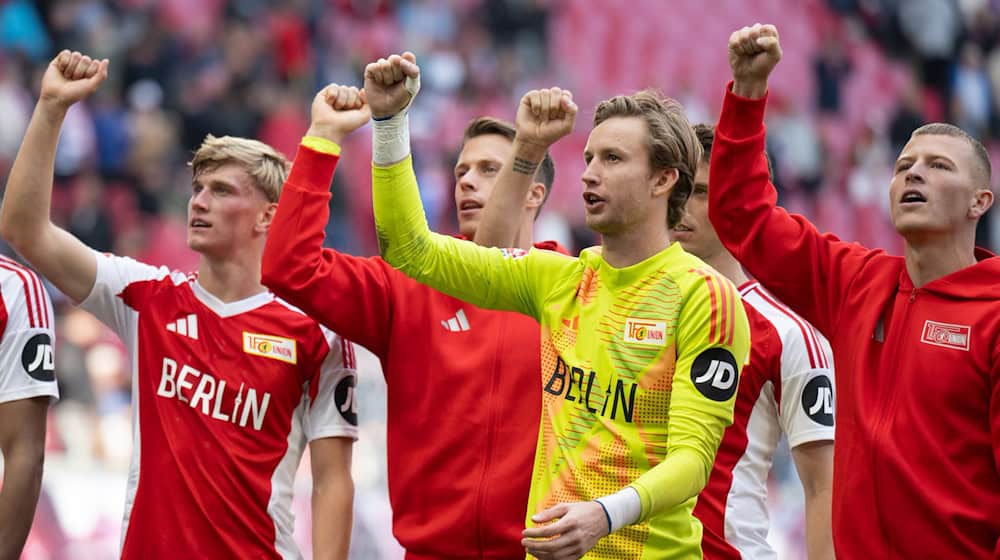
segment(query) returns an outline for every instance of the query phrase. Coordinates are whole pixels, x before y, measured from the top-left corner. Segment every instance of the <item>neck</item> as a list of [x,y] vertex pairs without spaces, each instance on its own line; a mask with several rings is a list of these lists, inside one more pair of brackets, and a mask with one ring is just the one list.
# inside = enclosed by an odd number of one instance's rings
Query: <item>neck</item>
[[602,256],[607,263],[616,268],[624,268],[638,263],[658,253],[670,245],[670,241],[666,226],[665,220],[648,222],[651,227],[635,227],[623,232],[602,235]]
[[533,246],[534,242],[533,238],[534,222],[533,212],[528,212],[522,219],[521,224],[515,239],[515,247],[525,250],[530,250]]
[[920,288],[928,283],[967,267],[976,264],[976,259],[974,253],[974,232],[953,236],[940,236],[917,239],[907,239],[904,248],[904,255],[907,272],[915,287]]
[[216,260],[202,254],[198,270],[198,282],[205,290],[226,303],[242,300],[267,290],[261,283],[261,253],[254,255],[243,254],[223,260]]
[[743,268],[734,256],[724,249],[720,249],[718,252],[703,261],[709,265],[732,282],[735,286],[739,287],[750,279],[744,271]]

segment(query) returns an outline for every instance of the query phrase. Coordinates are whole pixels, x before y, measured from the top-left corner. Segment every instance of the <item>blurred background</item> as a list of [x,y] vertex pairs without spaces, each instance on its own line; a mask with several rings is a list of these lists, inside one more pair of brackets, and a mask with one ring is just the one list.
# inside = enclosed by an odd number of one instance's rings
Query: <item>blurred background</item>
[[[307,126],[311,96],[326,82],[359,85],[365,63],[406,48],[417,53],[425,86],[411,116],[415,160],[428,218],[440,232],[455,232],[452,169],[466,122],[483,113],[511,120],[520,95],[528,89],[556,85],[572,90],[581,109],[575,133],[555,146],[556,186],[538,225],[540,238],[557,239],[575,251],[596,241],[584,226],[579,194],[583,147],[597,100],[652,85],[684,103],[692,122],[714,122],[729,75],[725,44],[731,31],[760,21],[778,24],[785,55],[773,79],[767,122],[782,203],[840,237],[898,253],[902,245],[887,220],[887,189],[892,163],[911,131],[924,122],[950,120],[984,141],[997,164],[1000,156],[1000,0],[285,0],[279,3],[260,0],[16,0],[0,2],[0,171],[4,183],[29,119],[44,66],[63,47],[111,60],[110,78],[95,95],[69,113],[57,156],[52,218],[94,248],[193,271],[198,257],[185,247],[185,214],[191,174],[185,163],[206,134],[253,136],[291,156]],[[52,410],[43,494],[25,559],[100,559],[116,557],[131,441],[129,372],[121,343],[88,314],[75,310],[52,289],[57,308],[58,370],[62,399]],[[361,438],[355,447],[356,515],[352,558],[397,558],[385,487],[384,385],[377,360],[361,352]],[[376,253],[370,204],[370,136],[367,127],[348,140],[335,182],[327,244],[355,255]],[[772,482],[772,539],[783,558],[804,558],[801,491],[785,450],[777,459]],[[297,531],[308,558],[310,530],[308,460],[300,471]],[[981,224],[980,245],[1000,248],[994,210]]]

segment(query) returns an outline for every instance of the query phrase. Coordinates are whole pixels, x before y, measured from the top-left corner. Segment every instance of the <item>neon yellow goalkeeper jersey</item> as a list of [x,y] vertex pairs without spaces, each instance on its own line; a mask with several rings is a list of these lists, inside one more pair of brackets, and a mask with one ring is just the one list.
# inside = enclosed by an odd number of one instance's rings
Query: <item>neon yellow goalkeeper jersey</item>
[[[517,311],[535,317],[542,326],[541,374],[543,408],[526,521],[531,527],[530,516],[558,503],[591,500],[632,485],[642,500],[641,521],[601,539],[586,559],[701,558],[701,526],[691,514],[696,496],[707,480],[722,433],[732,420],[739,371],[748,354],[749,334],[746,316],[732,284],[676,244],[633,266],[617,269],[604,262],[599,248],[586,249],[578,259],[546,251],[487,248],[430,232],[423,214],[410,159],[386,168],[373,167],[375,217],[384,259],[418,281],[480,307]],[[536,398],[537,388],[525,387],[525,398]]]

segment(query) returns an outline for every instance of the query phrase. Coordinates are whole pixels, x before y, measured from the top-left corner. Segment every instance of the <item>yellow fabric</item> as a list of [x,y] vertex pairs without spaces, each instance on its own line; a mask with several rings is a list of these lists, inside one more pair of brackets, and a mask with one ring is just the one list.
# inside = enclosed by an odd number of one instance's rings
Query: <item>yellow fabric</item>
[[313,136],[304,136],[301,142],[301,145],[322,153],[339,156],[341,153],[341,149],[340,145],[333,141],[325,138]]
[[[618,270],[605,262],[598,248],[587,249],[577,258],[534,249],[529,252],[484,247],[430,232],[424,216],[410,158],[389,167],[373,167],[374,210],[382,257],[417,281],[481,307],[518,311],[537,318],[542,328],[541,374],[543,410],[528,507],[528,526],[531,515],[561,502],[591,500],[633,485],[642,500],[642,520],[601,540],[585,558],[604,559],[645,558],[700,558],[701,525],[691,516],[695,498],[707,480],[724,428],[732,422],[737,370],[744,364],[750,346],[747,318],[733,285],[675,244],[638,264]],[[721,396],[712,392],[712,382],[726,389]],[[525,388],[525,398],[535,398],[537,388]]]

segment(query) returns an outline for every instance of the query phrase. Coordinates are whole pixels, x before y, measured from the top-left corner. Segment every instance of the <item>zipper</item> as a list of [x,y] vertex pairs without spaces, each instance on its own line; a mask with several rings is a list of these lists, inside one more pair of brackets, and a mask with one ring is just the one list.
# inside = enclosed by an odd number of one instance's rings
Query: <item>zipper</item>
[[[871,450],[873,465],[873,481],[875,489],[880,486],[879,462],[882,457],[878,450],[882,448],[881,443],[888,440],[888,429],[889,422],[895,412],[899,391],[890,389],[883,384],[879,387],[887,393],[884,399],[880,399],[879,410],[873,429],[873,442],[878,445]],[[908,297],[901,317],[893,317],[891,323],[890,330],[886,335],[886,341],[893,340],[889,363],[897,363],[897,356],[903,344],[901,335],[907,323],[907,319],[918,294],[919,288],[913,288]],[[885,539],[887,550],[887,555],[892,553],[893,547],[890,541],[883,521],[886,516],[882,514],[882,509],[879,502],[879,492],[874,492],[875,509],[878,515],[880,529]]]

